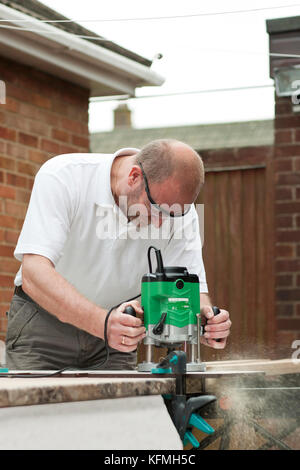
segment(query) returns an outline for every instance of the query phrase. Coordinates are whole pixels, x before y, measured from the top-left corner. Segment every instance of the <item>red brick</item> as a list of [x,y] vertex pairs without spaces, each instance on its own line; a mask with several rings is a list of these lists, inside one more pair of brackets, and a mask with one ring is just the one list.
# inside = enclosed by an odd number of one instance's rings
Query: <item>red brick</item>
[[29,160],[30,160],[39,164],[42,164],[48,160],[49,156],[47,153],[36,150],[29,150],[28,155]]
[[3,106],[6,112],[7,111],[13,112],[15,113],[19,112],[20,108],[20,106],[19,102],[8,96],[6,96],[6,102]]
[[0,302],[3,303],[10,303],[12,299],[13,293],[13,288],[9,288],[11,289],[0,289]]
[[279,242],[287,243],[290,242],[300,242],[300,231],[298,230],[286,230],[282,231],[277,231],[276,236],[276,241]]
[[21,116],[22,115],[17,115],[9,113],[7,113],[6,122],[7,127],[20,130],[26,132],[28,131],[28,120]]
[[0,318],[0,339],[4,341],[5,341],[6,336],[7,324],[8,323],[7,318]]
[[7,243],[16,245],[19,237],[19,232],[17,231],[9,230],[5,230],[4,234],[4,238]]
[[300,174],[299,172],[297,173],[292,173],[288,174],[282,173],[278,173],[275,178],[277,185],[289,185],[300,184]]
[[39,109],[32,105],[27,103],[23,103],[21,102],[20,104],[19,113],[24,116],[29,118],[37,120],[40,118],[40,114]]
[[69,143],[70,141],[71,136],[69,133],[59,129],[54,129],[56,128],[52,129],[52,137],[54,140],[58,140],[62,142]]
[[5,127],[1,127],[0,125],[0,138],[9,140],[14,141],[16,140],[16,132],[14,129],[10,129]]
[[276,257],[281,258],[290,258],[294,257],[294,246],[291,244],[278,244],[275,249],[275,253]]
[[5,239],[5,230],[1,229],[0,230],[0,242],[3,242]]
[[5,203],[5,213],[11,216],[24,219],[24,216],[25,218],[27,208],[25,204],[20,203],[12,201],[6,200]]
[[294,116],[284,117],[276,117],[275,120],[275,129],[292,128],[296,128],[300,127],[300,117],[298,116],[292,115]]
[[293,134],[292,130],[288,129],[284,129],[286,130],[279,130],[275,132],[275,144],[277,144],[292,143],[293,139]]
[[296,319],[290,318],[288,319],[278,319],[277,324],[279,329],[282,330],[289,330],[293,331],[298,330],[300,331],[300,319]]
[[300,188],[296,188],[296,199],[300,199]]
[[4,185],[0,185],[0,197],[6,198],[15,199],[16,195],[15,189],[13,188],[8,187]]
[[19,87],[11,84],[12,83],[7,83],[6,86],[6,91],[8,96],[13,96],[11,97],[15,98],[20,101],[25,102],[31,103],[32,101],[32,95],[31,91],[23,87]]
[[87,138],[74,135],[72,137],[72,144],[78,146],[78,147],[82,147],[86,149],[90,148],[89,147],[89,139]]
[[38,147],[38,141],[39,141],[38,137],[34,136],[33,135],[20,132],[19,133],[19,139],[18,139],[21,144],[32,147]]
[[[0,312],[1,322],[6,317],[6,313],[9,309],[9,304],[0,304]],[[10,285],[9,287],[11,287]],[[13,287],[13,284],[12,285]]]
[[298,157],[297,157],[293,159],[293,170],[297,172],[297,171],[300,172],[300,158]]
[[13,159],[2,157],[0,155],[0,168],[11,170],[14,170],[15,168],[15,161]]
[[294,138],[295,142],[296,142],[300,141],[300,129],[295,129],[294,132]]
[[15,228],[17,227],[17,220],[15,217],[4,215],[0,215],[0,227]]
[[7,173],[7,183],[13,186],[23,187],[26,188],[27,186],[27,180],[25,177],[21,176],[15,174]]
[[276,202],[275,206],[275,210],[276,214],[300,213],[300,202],[296,202]]
[[89,96],[89,90],[85,90],[81,88],[77,88],[79,87],[77,85],[73,86],[73,84],[69,84],[71,85],[66,88],[65,89],[62,98],[64,102],[70,103],[71,105],[75,105],[78,109],[78,107],[82,107],[86,108],[88,104]]
[[293,310],[294,312],[293,304],[289,303],[282,303],[278,304],[277,302],[276,309],[276,315],[281,316],[293,316]]
[[63,128],[68,130],[72,132],[73,133],[81,134],[82,130],[82,126],[80,122],[75,120],[73,120],[66,118],[62,118],[61,120],[61,124]]
[[297,156],[300,155],[300,145],[298,144],[291,144],[293,145],[275,146],[275,157],[278,158],[293,156]]
[[49,137],[50,135],[50,126],[42,122],[34,120],[29,120],[28,123],[28,131],[31,133],[41,136]]
[[276,296],[277,300],[282,300],[286,301],[295,300],[300,300],[300,289],[278,289],[276,292]]
[[300,215],[296,216],[296,227],[299,227],[300,229],[300,216],[298,216]]
[[289,200],[293,199],[293,193],[292,188],[282,187],[280,187],[275,190],[275,198],[277,201],[284,200]]
[[61,144],[60,149],[60,153],[63,154],[72,153],[76,153],[78,152],[78,148],[76,147],[69,146],[67,145]]
[[45,108],[47,109],[51,109],[51,100],[45,97],[38,94],[34,94],[32,98],[32,103],[39,107]]
[[31,192],[34,182],[34,178],[30,178],[30,176],[27,180],[27,187]]
[[3,257],[12,257],[14,252],[15,246],[1,245],[0,246],[0,256]]
[[277,287],[281,287],[292,286],[293,284],[293,275],[289,274],[279,274],[281,275],[277,275],[275,279],[275,284]]
[[299,285],[300,287],[300,274],[298,274],[297,277],[297,283],[296,281],[298,287]]
[[22,162],[17,162],[17,170],[19,173],[23,173],[27,175],[33,176],[37,173],[37,169],[36,165],[28,163]]
[[[89,127],[87,123],[85,125],[84,122],[81,126],[81,134],[84,135],[89,136]],[[88,122],[88,113],[87,116],[86,122]]]
[[276,159],[274,162],[274,170],[278,172],[281,172],[292,171],[293,162],[292,158],[286,158],[284,159]]
[[16,219],[16,229],[20,231],[21,231],[22,227],[23,227],[23,223],[24,223],[23,219]]
[[16,195],[15,200],[19,202],[29,203],[30,197],[31,192],[27,189],[22,189],[16,188]]
[[[3,287],[12,287],[14,284],[14,278],[13,276],[5,275],[0,275],[0,286]],[[5,268],[5,263],[8,261],[5,261],[4,264],[4,270]]]
[[[13,258],[5,260],[2,266],[2,273],[6,273],[15,275],[19,269],[20,265],[20,262],[14,258]],[[1,282],[0,285],[1,287]]]
[[42,139],[41,146],[41,150],[42,150],[51,154],[56,154],[56,155],[60,153],[60,145],[50,140]]
[[296,259],[292,260],[276,260],[276,270],[279,274],[280,271],[281,273],[286,272],[286,273],[291,272],[296,272],[300,271],[300,259]]
[[50,112],[46,112],[46,110],[41,110],[40,108],[39,113],[40,114],[39,117],[40,121],[41,121],[49,125],[54,127],[58,127],[61,126],[61,122],[60,117],[58,114]]
[[293,226],[293,215],[277,215],[275,218],[275,226],[277,229],[286,228],[292,228]]
[[25,159],[27,158],[28,150],[27,148],[19,144],[13,144],[8,142],[7,145],[7,154],[13,157],[18,158]]
[[281,115],[285,115],[290,114],[288,115],[293,115],[292,109],[292,105],[290,101],[288,101],[284,103],[275,103],[275,112],[276,116]]

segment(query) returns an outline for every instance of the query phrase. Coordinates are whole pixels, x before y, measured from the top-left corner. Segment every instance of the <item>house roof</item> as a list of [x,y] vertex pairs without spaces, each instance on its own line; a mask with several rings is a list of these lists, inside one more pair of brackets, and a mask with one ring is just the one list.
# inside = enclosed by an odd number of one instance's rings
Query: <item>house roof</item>
[[[36,0],[0,0],[0,19],[5,20],[1,22],[0,35],[0,55],[31,66],[84,87],[90,90],[90,96],[98,96],[125,95],[134,96],[136,87],[145,86],[160,86],[165,79],[150,68],[152,62],[110,41],[106,40],[75,23],[51,23],[40,20],[67,19]],[[86,39],[79,36],[89,36],[97,37],[97,39]]]
[[[102,40],[100,46],[118,53],[139,63],[148,67],[150,67],[153,62],[131,51],[126,49],[111,41],[103,41],[103,37],[98,35],[93,32],[74,22],[69,23],[55,23],[55,27],[57,28],[73,34],[86,36],[97,37]],[[26,14],[39,20],[70,20],[68,18],[36,0],[0,0],[1,3],[9,7]],[[95,39],[86,39],[86,40],[99,45]]]
[[173,138],[184,142],[188,144],[197,151],[212,149],[270,145],[274,144],[274,127],[273,120],[263,120],[261,121],[255,121],[197,125],[158,128],[136,129],[125,127],[121,127],[109,132],[103,132],[91,133],[90,138],[91,152],[109,153],[114,152],[119,148],[128,147],[140,148],[154,139]]
[[267,32],[270,33],[280,33],[294,31],[299,31],[300,29],[300,16],[294,16],[296,17],[291,17],[281,18],[266,20]]

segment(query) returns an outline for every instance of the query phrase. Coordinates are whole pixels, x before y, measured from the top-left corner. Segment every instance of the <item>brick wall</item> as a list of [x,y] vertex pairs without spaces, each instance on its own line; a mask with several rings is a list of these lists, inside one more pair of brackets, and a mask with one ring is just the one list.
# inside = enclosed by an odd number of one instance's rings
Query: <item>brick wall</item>
[[14,276],[19,267],[19,262],[13,258],[13,253],[26,212],[35,174],[44,162],[57,154],[75,152],[89,152],[88,117],[88,103],[89,91],[78,86],[52,76],[33,68],[0,57],[0,80],[4,81],[6,86],[6,104],[0,104],[0,340],[5,338],[6,324],[6,313],[12,294]]
[[[278,341],[279,349],[284,350],[291,347],[292,342],[300,339],[300,115],[293,113],[291,99],[276,97],[274,170],[275,168],[275,193],[276,197],[275,208],[275,241],[276,245],[275,254],[276,275],[275,279],[276,299],[276,307],[278,322]],[[290,356],[293,350],[289,348]]]

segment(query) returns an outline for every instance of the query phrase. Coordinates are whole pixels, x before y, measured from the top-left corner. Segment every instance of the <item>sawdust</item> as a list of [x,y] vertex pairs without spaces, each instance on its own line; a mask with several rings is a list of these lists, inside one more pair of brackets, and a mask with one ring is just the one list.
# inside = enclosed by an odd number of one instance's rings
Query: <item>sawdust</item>
[[271,441],[264,431],[275,437],[279,435],[281,441],[296,450],[300,450],[300,428],[294,430],[290,435],[280,436],[280,433],[290,425],[296,425],[296,421],[291,414],[285,414],[278,406],[278,402],[285,400],[284,392],[277,391],[276,403],[269,400],[267,392],[264,396],[242,388],[229,388],[225,390],[223,395],[227,397],[229,409],[224,411],[232,422],[228,429],[229,444],[227,449],[234,450],[256,450],[261,448],[276,449],[281,448],[277,444]]

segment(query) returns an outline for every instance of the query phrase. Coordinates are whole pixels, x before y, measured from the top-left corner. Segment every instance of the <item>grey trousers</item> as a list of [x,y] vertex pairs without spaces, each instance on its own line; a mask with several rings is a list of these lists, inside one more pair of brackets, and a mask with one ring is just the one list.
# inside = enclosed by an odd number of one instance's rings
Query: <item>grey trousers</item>
[[62,322],[33,301],[26,300],[14,293],[8,314],[8,325],[6,337],[6,365],[13,370],[59,370],[65,367],[69,367],[73,369],[80,369],[133,370],[136,366],[136,352],[130,353],[123,353],[109,347],[109,360],[103,367],[99,364],[104,361],[106,357],[105,345],[103,340],[73,326]]

